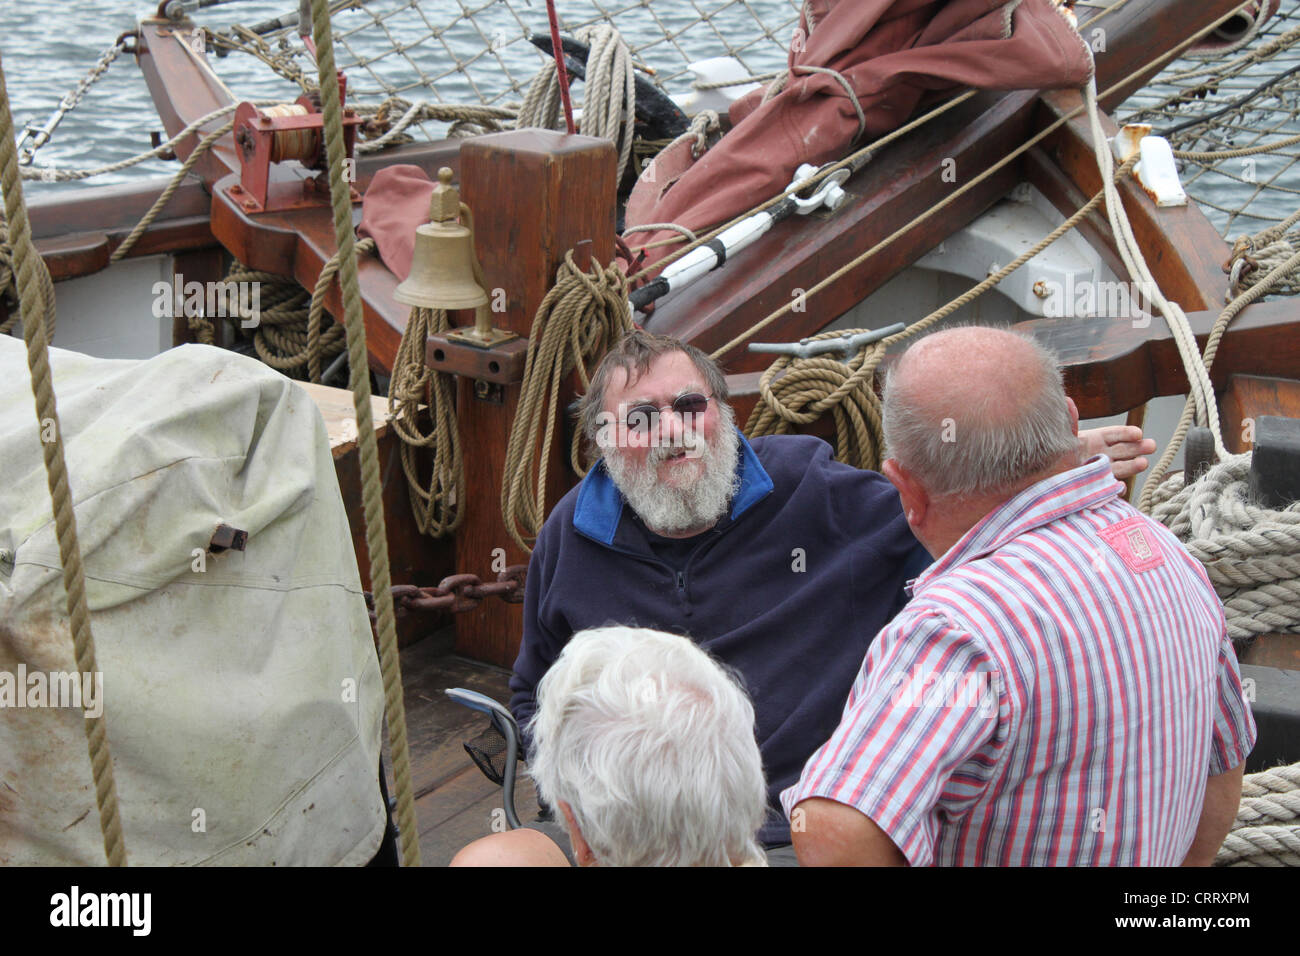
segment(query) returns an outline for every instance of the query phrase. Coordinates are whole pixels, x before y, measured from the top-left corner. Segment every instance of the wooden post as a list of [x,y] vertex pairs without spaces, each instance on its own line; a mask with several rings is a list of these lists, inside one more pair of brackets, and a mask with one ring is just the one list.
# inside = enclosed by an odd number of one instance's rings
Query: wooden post
[[[473,212],[477,249],[491,301],[504,292],[506,311],[492,313],[493,326],[529,336],[534,316],[568,250],[583,240],[592,240],[591,254],[604,265],[612,259],[615,221],[616,152],[608,141],[541,130],[522,130],[467,139],[461,147],[461,195]],[[527,557],[508,535],[502,519],[500,500],[506,449],[520,394],[520,384],[476,388],[476,381],[460,378],[457,390],[457,418],[465,465],[465,520],[456,537],[456,571],[477,574],[485,581],[495,580],[494,565],[526,563]],[[457,653],[508,668],[514,663],[521,637],[522,607],[491,598],[475,610],[455,615]],[[549,464],[547,503],[552,506],[575,479],[565,464],[565,442],[556,441]],[[571,383],[560,394],[561,410],[574,397]]]

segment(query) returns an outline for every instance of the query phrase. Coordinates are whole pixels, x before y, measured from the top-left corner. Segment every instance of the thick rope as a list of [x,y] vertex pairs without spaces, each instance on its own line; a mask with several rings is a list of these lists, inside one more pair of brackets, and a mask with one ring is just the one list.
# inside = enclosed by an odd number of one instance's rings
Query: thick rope
[[1238,815],[1215,859],[1215,866],[1248,866],[1293,867],[1300,866],[1300,763],[1244,776],[1242,797]]
[[[691,149],[693,157],[697,159],[710,147],[709,139],[722,136],[720,117],[716,111],[705,109],[693,117],[688,128],[674,139],[668,142],[664,149],[670,149],[685,140],[694,140]],[[647,224],[634,229],[645,230],[652,224]],[[635,230],[629,229],[624,232],[624,236]],[[689,238],[694,239],[693,233]]]
[[[1230,301],[1261,280],[1253,279],[1247,286],[1246,279],[1262,270],[1267,273],[1288,260],[1296,251],[1286,237],[1286,232],[1300,221],[1300,208],[1284,220],[1253,235],[1242,235],[1235,238],[1227,269],[1230,276],[1229,288],[1225,294],[1225,301]],[[1292,275],[1288,273],[1276,282],[1280,284],[1291,279]]]
[[1194,334],[1183,308],[1164,296],[1149,268],[1135,236],[1112,178],[1113,160],[1110,145],[1101,125],[1095,80],[1090,78],[1084,92],[1094,149],[1106,191],[1106,207],[1117,251],[1130,275],[1154,307],[1165,319],[1175,341],[1189,381],[1190,397],[1195,403],[1197,421],[1210,429],[1218,458],[1224,458],[1228,453],[1223,443],[1214,388],[1205,365],[1200,361]]
[[766,73],[751,75],[737,79],[731,80],[706,82],[696,81],[691,84],[692,89],[703,91],[715,90],[734,86],[754,84],[771,81],[786,71],[774,71]]
[[1191,555],[1201,562],[1224,607],[1229,637],[1240,642],[1264,633],[1300,633],[1300,501],[1280,510],[1262,507],[1252,501],[1249,490],[1250,454],[1228,457],[1188,486],[1180,473],[1161,483],[1153,496],[1152,517],[1167,526]]
[[[430,334],[446,332],[449,328],[446,311],[412,308],[392,369],[388,398],[390,424],[401,442],[401,461],[407,480],[412,508],[420,532],[436,538],[452,534],[463,522],[465,509],[463,460],[458,435],[454,395],[454,377],[448,374],[431,372],[426,363],[426,344]],[[427,405],[432,429],[426,434],[420,431],[419,421],[421,405]],[[429,450],[429,476],[426,481],[420,476],[421,452],[424,448]]]
[[[0,63],[0,182],[13,250],[14,266],[22,308],[24,335],[38,424],[51,423],[56,440],[41,443],[58,540],[67,610],[79,674],[99,673],[85,591],[84,573],[77,536],[76,516],[70,488],[50,367],[43,309],[49,308],[40,276],[45,267],[32,242],[17,160],[14,131],[3,67]],[[125,866],[126,854],[105,719],[103,715],[85,718],[84,723],[102,836],[109,866]]]
[[697,239],[696,234],[688,228],[679,224],[667,222],[651,223],[625,228],[623,235],[625,236],[640,232],[675,231],[693,242]]
[[[884,451],[880,399],[874,388],[874,375],[888,348],[918,335],[974,300],[1070,231],[1104,200],[1104,189],[1041,240],[1005,266],[953,300],[898,333],[864,347],[846,363],[823,357],[801,358],[786,356],[777,359],[760,377],[761,402],[756,405],[744,430],[748,437],[791,432],[796,425],[809,424],[829,411],[834,415],[837,459],[863,469],[878,470]],[[813,337],[812,341],[849,336],[859,330],[830,330]],[[1115,178],[1126,176],[1138,159],[1134,155],[1115,172]]]
[[[8,222],[0,214],[0,295],[10,314],[0,325],[0,334],[12,334],[20,315],[18,291],[14,269],[13,249],[9,240]],[[55,332],[56,318],[55,297],[52,280],[43,259],[37,255],[37,274],[46,328],[45,333],[47,342],[52,341]]]
[[345,148],[329,11],[326,0],[312,0],[313,35],[316,48],[334,224],[340,265],[339,276],[344,307],[350,375],[358,433],[364,515],[386,708],[396,788],[403,865],[420,866],[420,855],[395,622],[377,446],[371,404],[368,355],[358,274],[349,185],[344,178]]
[[259,290],[257,315],[246,311],[235,295],[228,298],[227,315],[243,329],[244,320],[257,321],[251,330],[253,344],[258,358],[269,366],[289,376],[319,382],[321,363],[341,353],[345,347],[345,335],[343,327],[334,323],[323,329],[323,293],[332,277],[328,261],[317,286],[322,293],[313,298],[296,282],[274,273],[251,269],[237,261],[232,263],[224,281],[233,287],[241,283],[257,283]]
[[[324,299],[339,269],[341,262],[341,253],[337,252],[323,264],[312,293],[307,315],[306,341],[305,346],[309,381],[317,384],[321,382],[323,360],[335,356],[343,351],[346,345],[343,327],[332,321],[328,328],[322,329],[325,314]],[[357,256],[373,253],[377,247],[377,241],[370,236],[357,240],[355,247]]]
[[[1230,323],[1239,313],[1300,267],[1300,254],[1296,254],[1272,269],[1250,288],[1228,304],[1213,325],[1200,361],[1207,374],[1212,364],[1220,342]],[[1148,474],[1138,504],[1140,510],[1150,513],[1160,487],[1185,439],[1194,419],[1196,406],[1193,398],[1189,396],[1173,434],[1159,460]]]
[[[447,138],[456,138],[483,133],[502,131],[508,127],[503,124],[517,120],[517,110],[504,107],[435,104],[422,101],[412,103],[398,97],[391,97],[378,106],[354,108],[358,115],[371,117],[361,130],[367,132],[384,127],[384,132],[372,139],[356,143],[356,153],[366,154],[414,141],[405,131],[409,127],[427,120],[451,123]],[[387,117],[396,111],[399,118],[389,125]]]
[[[557,272],[556,281],[539,306],[530,334],[518,406],[507,449],[501,504],[504,522],[514,541],[528,553],[544,519],[547,469],[556,426],[562,411],[557,407],[561,382],[576,366],[584,392],[590,383],[586,367],[633,327],[627,300],[627,285],[621,271],[613,264],[603,268],[593,258],[590,273],[578,270],[570,250]],[[577,474],[584,472],[578,453],[581,436],[575,431],[569,457]],[[538,435],[542,435],[540,457],[538,453]]]
[[[580,128],[584,135],[611,140],[619,150],[618,179],[622,179],[632,152],[636,95],[632,59],[627,46],[617,29],[608,24],[601,23],[575,30],[575,38],[589,45]],[[518,114],[517,127],[560,128],[560,100],[559,79],[554,69],[544,69],[533,79]],[[563,56],[563,50],[556,50],[555,56]]]
[[232,120],[204,136],[147,212],[110,256],[110,263],[119,261],[125,256],[158,216],[198,161],[218,140],[233,129],[234,121]]

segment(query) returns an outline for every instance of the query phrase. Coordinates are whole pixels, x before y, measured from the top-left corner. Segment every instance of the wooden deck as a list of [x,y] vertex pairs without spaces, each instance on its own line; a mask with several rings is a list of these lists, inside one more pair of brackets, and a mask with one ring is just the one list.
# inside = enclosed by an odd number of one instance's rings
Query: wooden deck
[[[447,688],[462,687],[480,692],[504,703],[509,700],[508,670],[453,655],[451,637],[445,631],[401,650],[405,705],[422,861],[424,866],[445,866],[462,846],[493,831],[493,811],[502,807],[501,789],[489,781],[465,752],[461,743],[478,735],[489,725],[486,717],[451,701],[445,694]],[[522,771],[516,786],[516,808],[521,819],[528,822],[537,816],[538,809],[531,779]],[[385,746],[385,766],[389,768],[389,792],[395,795],[390,762]]]

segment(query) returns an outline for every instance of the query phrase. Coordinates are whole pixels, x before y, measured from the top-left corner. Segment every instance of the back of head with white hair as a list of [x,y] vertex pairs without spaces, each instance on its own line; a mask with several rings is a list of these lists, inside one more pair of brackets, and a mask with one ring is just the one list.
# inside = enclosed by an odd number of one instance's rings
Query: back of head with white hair
[[754,838],[766,811],[766,789],[759,751],[754,737],[754,712],[746,693],[722,667],[688,638],[646,629],[617,626],[583,631],[573,637],[538,686],[538,708],[530,726],[534,747],[529,769],[542,799],[560,812],[559,801],[567,803],[595,859],[603,865],[722,865],[763,862],[763,855]]

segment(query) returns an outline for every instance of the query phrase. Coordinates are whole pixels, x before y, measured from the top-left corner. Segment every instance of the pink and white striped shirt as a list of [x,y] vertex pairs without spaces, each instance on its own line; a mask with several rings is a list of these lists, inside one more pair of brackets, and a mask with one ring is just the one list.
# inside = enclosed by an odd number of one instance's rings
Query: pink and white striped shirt
[[986,517],[916,581],[913,600],[873,641],[834,735],[808,760],[798,784],[781,794],[787,816],[805,798],[822,797],[855,807],[884,829],[912,865],[1177,865],[1186,856],[1198,824],[1207,778],[1238,766],[1254,746],[1255,732],[1219,601],[1202,568],[1167,530],[1124,501],[1107,459],[1099,455],[1080,467],[1031,486]]

